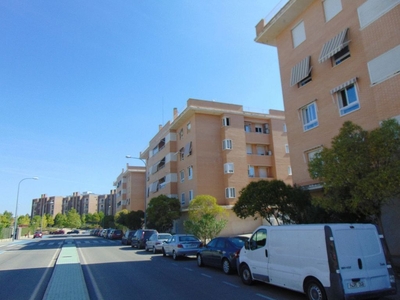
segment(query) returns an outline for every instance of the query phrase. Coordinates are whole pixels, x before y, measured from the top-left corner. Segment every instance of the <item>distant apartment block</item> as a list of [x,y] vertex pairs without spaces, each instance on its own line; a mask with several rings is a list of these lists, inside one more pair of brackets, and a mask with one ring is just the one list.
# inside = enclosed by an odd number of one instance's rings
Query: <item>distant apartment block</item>
[[[255,221],[251,218],[244,220],[238,219],[231,209],[238,199],[240,190],[253,181],[279,179],[288,184],[292,184],[291,167],[284,114],[282,111],[270,110],[268,114],[243,111],[243,106],[202,100],[188,99],[186,108],[180,114],[174,108],[173,119],[164,126],[160,126],[159,131],[151,140],[146,150],[139,156],[147,161],[146,184],[146,202],[162,194],[179,199],[183,212],[187,211],[188,206],[191,200],[198,195],[207,194],[216,198],[218,204],[226,208],[230,213],[230,221],[224,233],[228,234],[233,233],[251,232],[262,220]],[[174,230],[178,232],[183,232],[182,222],[185,214]]]
[[145,175],[146,171],[144,165],[143,167],[137,166],[130,166],[127,163],[126,170],[122,169],[122,171],[114,183],[116,191],[116,212],[126,209],[129,211],[136,211],[140,210],[144,211],[145,195]]
[[116,213],[115,204],[115,190],[111,190],[109,194],[99,195],[89,192],[85,192],[81,194],[79,192],[75,192],[71,195],[67,196],[47,196],[46,194],[42,194],[40,198],[34,199],[32,200],[31,217],[38,215],[41,216],[45,214],[49,214],[55,217],[58,213],[67,214],[71,209],[75,209],[80,215],[91,213],[97,213],[102,212],[106,215],[113,215]]
[[331,140],[339,131],[344,122],[350,120],[367,130],[377,128],[381,121],[390,118],[400,119],[400,0],[287,0],[281,2],[273,12],[256,25],[256,42],[276,47],[278,51],[287,129],[294,183],[311,188],[318,188],[318,182],[311,180],[308,171],[308,162],[322,146],[330,147]]

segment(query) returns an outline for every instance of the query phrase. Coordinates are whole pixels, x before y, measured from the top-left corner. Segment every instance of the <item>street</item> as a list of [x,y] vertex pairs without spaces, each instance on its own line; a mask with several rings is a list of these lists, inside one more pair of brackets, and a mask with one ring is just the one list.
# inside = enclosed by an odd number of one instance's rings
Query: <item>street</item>
[[4,300],[11,299],[42,299],[50,280],[55,262],[62,246],[71,242],[76,246],[90,299],[131,299],[139,297],[143,299],[237,299],[306,300],[305,295],[261,283],[256,283],[251,286],[247,286],[242,283],[238,275],[225,275],[222,270],[208,267],[198,268],[195,257],[187,258],[182,258],[176,261],[169,257],[163,257],[161,253],[156,254],[132,248],[128,245],[122,245],[120,240],[110,240],[86,235],[74,236],[47,236],[42,239],[26,240],[0,248],[0,299]]

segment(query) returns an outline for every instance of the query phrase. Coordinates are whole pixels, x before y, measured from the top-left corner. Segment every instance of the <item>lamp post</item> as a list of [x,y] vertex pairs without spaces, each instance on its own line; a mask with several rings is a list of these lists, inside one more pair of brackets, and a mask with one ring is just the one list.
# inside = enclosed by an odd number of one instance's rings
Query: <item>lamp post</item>
[[30,179],[34,180],[38,180],[40,178],[36,177],[31,177],[27,178],[24,178],[20,180],[18,184],[17,195],[16,204],[15,215],[14,226],[14,230],[12,238],[12,241],[14,241],[16,237],[17,223],[18,217],[17,213],[18,207],[18,203],[19,195],[20,185],[22,181]]
[[147,186],[147,161],[141,158],[135,157],[130,156],[132,155],[126,155],[126,158],[132,159],[136,159],[140,160],[144,163],[145,167],[145,181],[144,188],[145,186],[144,193],[144,229],[146,229],[146,223],[147,219],[146,210],[146,204]]

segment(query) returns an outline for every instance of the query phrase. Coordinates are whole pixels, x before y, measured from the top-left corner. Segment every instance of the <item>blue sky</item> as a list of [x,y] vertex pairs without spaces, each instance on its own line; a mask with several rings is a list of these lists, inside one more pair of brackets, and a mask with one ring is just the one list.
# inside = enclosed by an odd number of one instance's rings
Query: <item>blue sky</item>
[[283,105],[276,48],[255,43],[255,25],[278,4],[279,0],[178,0],[168,1],[142,0],[120,1],[89,0],[47,1],[21,1],[1,0],[0,5],[0,151],[0,214],[6,210],[15,213],[18,183],[22,178],[38,176],[39,180],[24,180],[20,186],[18,215],[31,213],[31,200],[43,194],[50,196],[66,196],[76,192],[90,191],[99,194],[110,193],[114,181],[126,165],[144,165],[138,160],[126,159],[124,155],[138,156],[148,145],[149,140],[157,133],[159,124],[164,124],[172,119],[173,107],[182,112],[189,98],[194,98],[242,105],[248,111],[266,112],[270,109],[283,109]]

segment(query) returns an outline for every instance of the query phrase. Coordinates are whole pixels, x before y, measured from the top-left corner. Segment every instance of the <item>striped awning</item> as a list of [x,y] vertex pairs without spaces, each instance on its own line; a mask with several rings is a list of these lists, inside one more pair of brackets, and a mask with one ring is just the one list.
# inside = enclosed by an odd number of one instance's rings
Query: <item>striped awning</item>
[[355,77],[338,86],[331,90],[330,93],[333,94],[337,92],[354,83],[357,81],[357,77]]
[[324,45],[320,54],[319,59],[319,63],[321,63],[328,59],[341,50],[347,45],[347,33],[349,28],[346,28],[336,36],[326,43]]
[[310,64],[310,57],[312,56],[308,56],[305,58],[292,68],[291,77],[291,81],[290,86],[294,86],[309,75],[311,71]]
[[184,150],[184,156],[189,156],[191,152],[192,148],[192,142],[190,142],[186,144]]

